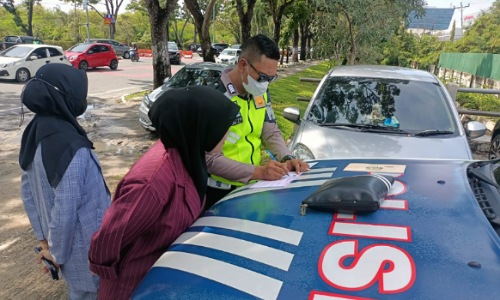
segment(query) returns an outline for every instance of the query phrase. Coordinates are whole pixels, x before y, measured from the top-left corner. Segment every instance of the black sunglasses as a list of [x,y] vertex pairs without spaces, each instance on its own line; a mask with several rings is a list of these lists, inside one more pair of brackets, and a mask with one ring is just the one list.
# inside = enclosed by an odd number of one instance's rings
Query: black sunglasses
[[278,77],[278,75],[272,76],[267,75],[260,72],[251,64],[253,63],[248,62],[248,63],[254,70],[259,76],[259,77],[257,80],[257,82],[269,82],[269,83],[276,80]]

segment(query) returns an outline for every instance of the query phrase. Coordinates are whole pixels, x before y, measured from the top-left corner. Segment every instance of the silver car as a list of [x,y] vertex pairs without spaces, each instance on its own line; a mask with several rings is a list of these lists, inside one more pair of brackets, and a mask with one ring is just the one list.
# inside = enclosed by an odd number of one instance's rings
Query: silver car
[[283,117],[297,124],[294,135],[289,147],[294,155],[303,159],[348,158],[358,157],[371,158],[473,159],[467,138],[476,138],[484,135],[486,128],[483,124],[475,121],[462,125],[455,104],[445,87],[436,76],[421,70],[389,66],[359,65],[335,67],[322,78],[301,120],[299,108],[293,107],[285,108]]
[[193,63],[185,66],[170,78],[166,79],[163,85],[159,87],[149,94],[144,97],[144,99],[139,108],[139,123],[146,129],[154,132],[155,130],[148,115],[149,110],[158,97],[166,91],[173,88],[178,88],[193,85],[202,85],[212,87],[217,89],[222,87],[222,82],[220,81],[220,77],[223,70],[230,66],[226,64],[217,64],[210,62],[202,62],[198,63]]
[[90,42],[99,43],[103,43],[111,45],[111,46],[115,52],[118,57],[122,57],[126,59],[130,59],[130,55],[129,52],[130,46],[124,45],[117,41],[109,39],[103,39],[105,38],[101,39],[90,39]]

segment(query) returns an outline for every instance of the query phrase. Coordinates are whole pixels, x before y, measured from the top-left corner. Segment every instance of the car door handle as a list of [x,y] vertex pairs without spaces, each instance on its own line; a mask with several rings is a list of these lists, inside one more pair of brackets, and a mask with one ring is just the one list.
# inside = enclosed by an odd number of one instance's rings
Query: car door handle
[[50,60],[48,60],[44,62],[47,64],[50,63]]

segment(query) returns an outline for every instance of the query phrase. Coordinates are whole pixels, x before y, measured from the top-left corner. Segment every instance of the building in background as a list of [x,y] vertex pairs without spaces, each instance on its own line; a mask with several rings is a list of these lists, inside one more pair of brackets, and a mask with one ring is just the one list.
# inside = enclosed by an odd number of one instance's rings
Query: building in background
[[460,39],[463,35],[463,31],[471,27],[474,22],[483,12],[482,10],[472,12],[470,9],[465,11],[464,7],[438,8],[429,7],[425,9],[426,13],[422,18],[417,18],[415,12],[411,12],[408,19],[409,23],[407,30],[418,35],[428,34],[437,36],[441,40],[449,40],[451,37],[451,32],[453,28],[453,23],[455,23],[455,30],[454,39]]

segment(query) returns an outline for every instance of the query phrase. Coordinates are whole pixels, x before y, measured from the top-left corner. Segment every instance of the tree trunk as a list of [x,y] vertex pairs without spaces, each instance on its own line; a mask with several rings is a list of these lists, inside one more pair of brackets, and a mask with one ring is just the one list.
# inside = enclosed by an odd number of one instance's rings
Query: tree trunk
[[197,0],[184,0],[185,5],[191,14],[193,18],[195,26],[199,36],[202,52],[203,61],[208,61],[215,62],[214,54],[214,50],[211,46],[210,37],[210,32],[209,32],[212,13],[216,0],[212,0],[208,3],[204,15],[201,11]]
[[116,31],[116,26],[115,22],[111,22],[113,23],[109,24],[110,28],[110,39],[114,39],[114,38]]
[[302,23],[301,21],[300,26],[300,45],[301,47],[300,60],[306,60],[306,51],[304,51],[305,48],[306,50],[308,37],[307,32],[307,27],[306,23]]
[[279,44],[280,35],[281,27],[281,19],[274,21],[274,29],[273,38],[277,45],[278,44]]
[[28,5],[28,12],[27,29],[27,35],[29,36],[33,36],[33,24],[32,26],[33,13],[34,1],[36,0],[29,0]]
[[[293,37],[292,42],[294,51],[293,49],[293,53],[292,60],[294,62],[298,62],[298,50],[299,34],[299,30],[297,27],[293,32]],[[304,47],[303,49],[301,46],[301,55],[302,55]]]
[[252,24],[251,24],[253,16],[254,9],[256,2],[256,0],[247,0],[247,4],[246,11],[245,13],[243,5],[242,0],[236,0],[236,6],[239,19],[241,27],[241,43],[243,43],[251,37],[251,28]]
[[168,11],[168,3],[166,9],[161,8],[157,0],[147,0],[146,3],[148,11],[151,30],[153,70],[153,77],[154,89],[162,85],[164,79],[171,76],[171,67],[169,59],[167,41],[167,26],[169,14]]

